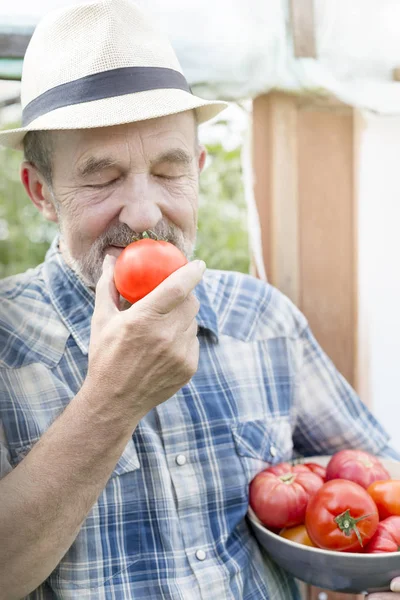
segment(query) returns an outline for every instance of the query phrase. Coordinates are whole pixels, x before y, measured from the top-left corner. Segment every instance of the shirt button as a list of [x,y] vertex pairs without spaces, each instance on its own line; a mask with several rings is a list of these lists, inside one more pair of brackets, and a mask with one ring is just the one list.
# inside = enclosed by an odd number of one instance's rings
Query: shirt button
[[202,550],[198,550],[197,552],[196,550],[196,558],[200,561],[204,561],[206,557],[206,553]]
[[277,453],[277,449],[273,446],[271,444],[270,449],[270,455],[273,457],[275,457]]
[[178,454],[175,459],[176,463],[178,466],[182,466],[186,464],[187,460],[185,455],[181,454]]

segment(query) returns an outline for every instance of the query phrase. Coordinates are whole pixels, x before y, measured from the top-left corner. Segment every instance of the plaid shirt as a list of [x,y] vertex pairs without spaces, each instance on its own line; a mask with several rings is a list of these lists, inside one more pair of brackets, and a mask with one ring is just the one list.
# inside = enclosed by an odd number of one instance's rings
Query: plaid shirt
[[[258,546],[246,519],[249,482],[261,469],[299,455],[329,454],[343,447],[359,447],[376,454],[398,457],[388,446],[388,437],[316,343],[302,314],[276,289],[252,277],[236,273],[208,270],[195,292],[201,303],[199,315],[200,362],[198,370],[191,382],[140,422],[100,497],[88,515],[75,542],[49,578],[28,599],[123,600],[136,599],[211,600],[235,599],[248,600],[298,598],[295,581],[279,569]],[[63,262],[55,241],[41,266],[1,282],[0,329],[0,466],[2,476],[17,464],[77,393],[87,373],[90,326],[95,297]]]

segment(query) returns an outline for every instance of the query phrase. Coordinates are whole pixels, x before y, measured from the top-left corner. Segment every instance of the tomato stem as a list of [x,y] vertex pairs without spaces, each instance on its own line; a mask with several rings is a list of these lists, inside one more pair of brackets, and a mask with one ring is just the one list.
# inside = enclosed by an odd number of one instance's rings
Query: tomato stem
[[151,230],[146,230],[143,235],[145,235],[151,239],[158,241],[159,241],[159,238],[156,233]]
[[132,241],[133,242],[137,241],[141,239],[152,239],[156,241],[160,241],[160,239],[157,235],[156,233],[151,230],[147,230],[140,234],[138,235],[140,236],[135,235],[133,236]]
[[287,473],[285,474],[280,476],[280,480],[284,483],[290,485],[296,478],[296,473]]
[[365,515],[356,519],[351,516],[349,508],[342,513],[334,518],[335,523],[337,524],[339,528],[346,536],[350,536],[354,530],[361,547],[363,547],[362,537],[357,526],[358,522],[372,516],[371,514]]

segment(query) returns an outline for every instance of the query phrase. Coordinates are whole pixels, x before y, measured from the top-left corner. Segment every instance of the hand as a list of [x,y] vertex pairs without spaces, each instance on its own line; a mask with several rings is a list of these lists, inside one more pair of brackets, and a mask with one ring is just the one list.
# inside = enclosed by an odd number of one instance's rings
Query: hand
[[398,578],[393,579],[391,583],[391,592],[381,592],[373,593],[368,595],[368,600],[400,600],[400,577],[396,577]]
[[141,418],[153,408],[168,399],[187,383],[197,370],[199,357],[196,316],[199,309],[199,303],[192,291],[202,278],[205,268],[203,261],[193,261],[178,269],[148,295],[124,311],[119,311],[119,295],[115,287],[113,277],[115,258],[107,255],[103,265],[103,272],[96,288],[96,301],[91,327],[88,374],[86,381],[96,393],[96,405],[107,414],[114,410],[126,417]]

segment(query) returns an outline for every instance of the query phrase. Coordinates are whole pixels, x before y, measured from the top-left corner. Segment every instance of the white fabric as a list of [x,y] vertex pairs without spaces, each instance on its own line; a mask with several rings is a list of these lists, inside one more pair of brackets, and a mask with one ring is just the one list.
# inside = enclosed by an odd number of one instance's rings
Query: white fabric
[[[392,69],[400,65],[400,1],[393,0],[314,0],[317,59],[294,59],[289,14],[289,0],[227,0],[192,2],[181,0],[137,0],[137,4],[150,12],[170,39],[186,76],[194,91],[207,98],[239,99],[252,97],[276,89],[304,93],[331,95],[351,105],[387,114],[400,114],[400,83],[392,81]],[[0,5],[0,23],[32,23],[52,8],[76,4],[76,0],[18,0]]]
[[248,3],[241,0],[204,0],[200,3],[184,3],[180,0],[136,0],[155,13],[172,41],[187,77],[196,92],[208,98],[237,99],[256,96],[274,89],[299,93],[331,95],[348,104],[384,113],[400,113],[400,83],[392,81],[392,69],[400,65],[400,1],[390,0],[314,0],[317,59],[294,59],[292,32],[290,25],[289,0],[252,0]]

